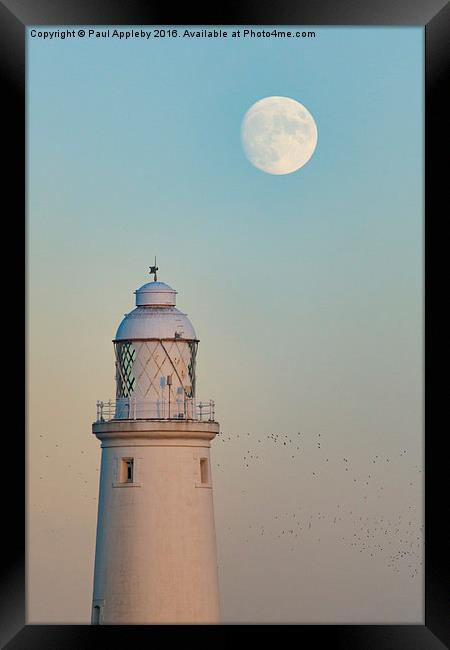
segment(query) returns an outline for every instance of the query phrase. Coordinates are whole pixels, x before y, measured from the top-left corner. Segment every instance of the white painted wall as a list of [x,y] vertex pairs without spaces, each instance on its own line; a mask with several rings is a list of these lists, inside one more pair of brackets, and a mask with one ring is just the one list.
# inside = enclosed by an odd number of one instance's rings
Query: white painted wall
[[[93,606],[100,606],[100,624],[194,623],[213,623],[219,621],[219,597],[216,544],[211,477],[210,441],[219,431],[218,423],[156,422],[115,422],[93,424],[94,433],[102,440],[102,453],[94,583]],[[118,483],[121,457],[134,458],[134,482],[130,486]],[[206,485],[201,483],[200,458],[207,458],[210,480]]]

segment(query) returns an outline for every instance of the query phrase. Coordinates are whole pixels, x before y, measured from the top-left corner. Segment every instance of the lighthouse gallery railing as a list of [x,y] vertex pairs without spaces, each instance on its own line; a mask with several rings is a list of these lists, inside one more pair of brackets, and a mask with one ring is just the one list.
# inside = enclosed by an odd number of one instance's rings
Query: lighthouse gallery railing
[[186,398],[179,403],[176,402],[171,404],[167,401],[149,402],[145,400],[145,417],[143,417],[142,401],[138,401],[134,398],[130,396],[124,404],[115,400],[101,401],[97,401],[97,422],[106,422],[112,420],[133,420],[140,419],[173,420],[214,421],[215,417],[215,404],[213,400],[205,401],[201,401],[194,398]]

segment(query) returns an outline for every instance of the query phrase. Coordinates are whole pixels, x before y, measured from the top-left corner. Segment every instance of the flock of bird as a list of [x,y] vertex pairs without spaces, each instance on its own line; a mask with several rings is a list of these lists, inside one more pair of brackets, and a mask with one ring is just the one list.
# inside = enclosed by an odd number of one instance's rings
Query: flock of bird
[[[319,543],[325,539],[330,543],[343,544],[369,558],[381,558],[393,573],[405,573],[412,579],[417,577],[423,564],[423,525],[421,521],[421,509],[417,505],[417,492],[412,492],[407,506],[408,489],[420,486],[422,470],[418,465],[405,467],[404,463],[408,456],[407,449],[399,449],[395,455],[385,456],[379,454],[352,461],[348,455],[338,457],[325,442],[321,433],[308,437],[299,432],[293,435],[272,433],[263,437],[249,434],[222,434],[218,435],[219,445],[229,447],[226,455],[214,450],[214,456],[221,460],[215,463],[215,470],[221,474],[221,481],[226,481],[228,475],[236,482],[236,464],[241,470],[240,484],[249,488],[259,475],[258,486],[265,477],[270,480],[266,465],[273,465],[275,448],[279,453],[277,457],[280,471],[287,471],[292,463],[300,476],[310,475],[311,481],[320,482],[321,495],[328,494],[328,502],[335,502],[333,487],[338,482],[347,488],[351,486],[351,503],[335,504],[332,509],[311,512],[315,502],[310,491],[300,494],[298,500],[301,505],[284,512],[274,512],[269,523],[266,517],[265,524],[249,519],[242,542],[253,543],[256,535],[271,541],[287,544],[286,549],[291,552],[309,538]],[[401,511],[392,514],[393,489],[407,496],[397,500],[402,504]],[[395,485],[385,483],[387,468],[391,477],[395,475]],[[277,509],[276,499],[267,499],[267,509]],[[250,489],[242,489],[241,494],[251,500]],[[227,525],[227,531],[235,535],[238,527]],[[239,440],[240,453],[234,456],[231,450],[236,447]],[[244,474],[251,470],[258,473],[246,478]],[[249,504],[248,513],[255,511],[254,504]],[[284,480],[293,485],[292,474]],[[387,499],[386,513],[380,514]],[[404,467],[397,467],[397,461],[402,463]],[[311,453],[314,447],[317,453]]]

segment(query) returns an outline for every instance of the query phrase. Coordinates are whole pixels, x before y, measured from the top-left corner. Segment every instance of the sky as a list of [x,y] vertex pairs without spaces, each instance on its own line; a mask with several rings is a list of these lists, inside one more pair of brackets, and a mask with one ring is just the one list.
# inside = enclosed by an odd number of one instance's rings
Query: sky
[[[35,38],[27,34],[27,370],[28,392],[27,463],[27,623],[85,623],[90,622],[100,454],[100,444],[90,431],[98,400],[115,397],[112,339],[122,316],[134,307],[133,291],[149,279],[148,268],[157,255],[160,279],[178,290],[177,306],[190,317],[200,340],[197,362],[197,396],[214,400],[221,433],[211,445],[222,618],[226,622],[367,623],[423,623],[423,50],[424,28],[314,28],[315,38],[139,39]],[[241,120],[253,102],[276,94],[300,101],[314,117],[318,131],[318,145],[309,163],[293,174],[270,175],[254,167],[245,156],[240,139]]]

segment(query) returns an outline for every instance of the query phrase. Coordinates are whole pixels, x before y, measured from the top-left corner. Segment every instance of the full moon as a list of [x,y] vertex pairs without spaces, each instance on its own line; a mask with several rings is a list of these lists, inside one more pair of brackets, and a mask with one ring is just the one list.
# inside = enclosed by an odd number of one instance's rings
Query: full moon
[[243,118],[241,129],[242,144],[247,157],[254,166],[263,171],[271,174],[280,175],[292,173],[306,164],[312,156],[316,147],[318,135],[316,123],[308,110],[300,103],[288,97],[271,96],[259,100],[250,107]]

